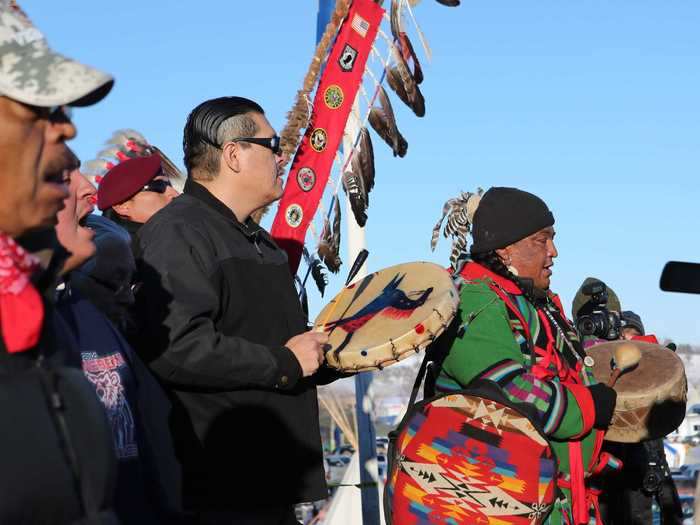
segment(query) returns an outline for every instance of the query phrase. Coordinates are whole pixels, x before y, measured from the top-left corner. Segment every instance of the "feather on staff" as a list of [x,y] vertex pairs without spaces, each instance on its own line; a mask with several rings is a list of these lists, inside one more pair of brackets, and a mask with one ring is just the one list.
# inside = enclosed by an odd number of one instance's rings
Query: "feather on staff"
[[399,46],[404,60],[408,65],[409,59],[413,64],[413,69],[412,76],[416,84],[421,84],[424,79],[423,71],[413,46],[408,36],[404,31],[399,36]]
[[398,129],[391,103],[383,87],[379,85],[378,90],[378,99],[381,107],[372,107],[369,114],[369,122],[372,127],[378,134],[392,149],[394,156],[405,157],[409,145]]
[[395,65],[391,67],[387,70],[387,80],[389,85],[392,89],[407,106],[412,109],[416,116],[421,117],[425,116],[425,101],[421,92],[400,51],[394,47],[394,57]]
[[339,200],[336,195],[334,202],[332,227],[328,218],[324,218],[324,226],[320,242],[318,248],[318,255],[325,264],[329,271],[333,273],[338,273],[342,262],[339,256],[340,244],[340,224],[341,214]]
[[310,270],[310,271],[322,298],[324,295],[325,289],[328,283],[328,278],[323,269],[321,262],[316,256],[310,254],[304,245],[302,253],[305,261]]
[[390,26],[392,35],[396,41],[397,40],[402,30],[401,25],[401,4],[403,0],[391,0],[390,17]]
[[358,147],[355,151],[351,163],[351,170],[346,170],[343,174],[342,182],[351,204],[351,208],[356,221],[360,227],[364,227],[366,223],[367,217],[366,211],[369,204],[369,200],[368,195],[374,185],[375,174],[373,148],[368,130],[363,127],[360,132],[360,137]]

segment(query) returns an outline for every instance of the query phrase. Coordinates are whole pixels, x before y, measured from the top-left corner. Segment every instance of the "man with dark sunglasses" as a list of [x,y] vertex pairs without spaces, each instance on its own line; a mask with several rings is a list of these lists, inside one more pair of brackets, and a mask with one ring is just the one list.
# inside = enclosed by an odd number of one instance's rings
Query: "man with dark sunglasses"
[[282,197],[284,157],[279,148],[279,139],[258,103],[239,97],[224,97],[203,102],[190,113],[184,131],[184,148],[187,177],[183,194],[153,217],[139,233],[142,285],[136,296],[138,319],[144,324],[136,348],[169,391],[178,409],[172,413],[171,428],[183,466],[185,506],[199,524],[295,524],[294,503],[327,498],[319,428],[316,384],[333,379],[316,373],[323,360],[322,346],[327,340],[326,334],[307,331],[306,322],[289,270],[286,255],[251,217],[252,212]]
[[97,196],[97,204],[99,209],[103,211],[103,215],[126,229],[132,237],[132,248],[136,248],[136,237],[141,227],[157,212],[167,205],[178,193],[172,186],[170,180],[163,172],[161,158],[157,153],[149,156],[129,159],[118,164],[105,174],[99,185]]

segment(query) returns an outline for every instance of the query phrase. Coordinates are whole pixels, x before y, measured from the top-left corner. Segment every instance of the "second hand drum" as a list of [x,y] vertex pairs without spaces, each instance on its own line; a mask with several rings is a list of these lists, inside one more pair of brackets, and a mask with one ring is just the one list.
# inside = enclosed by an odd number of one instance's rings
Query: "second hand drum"
[[327,365],[340,371],[353,372],[381,369],[425,348],[446,329],[456,314],[459,297],[450,275],[444,268],[433,263],[423,262],[413,262],[390,267],[368,275],[359,281],[344,288],[320,313],[315,322],[314,330],[328,332],[331,348],[325,353]]
[[636,341],[618,341],[598,344],[587,349],[587,354],[594,359],[593,372],[598,382],[607,383],[611,375],[611,361],[615,357],[616,351],[623,347],[635,346],[639,351],[640,356],[638,365],[621,374],[614,384],[617,395],[616,405],[610,426],[605,436],[606,440],[625,443],[632,443],[664,437],[678,427],[685,416],[687,384],[684,367],[680,358],[672,351],[660,345]]

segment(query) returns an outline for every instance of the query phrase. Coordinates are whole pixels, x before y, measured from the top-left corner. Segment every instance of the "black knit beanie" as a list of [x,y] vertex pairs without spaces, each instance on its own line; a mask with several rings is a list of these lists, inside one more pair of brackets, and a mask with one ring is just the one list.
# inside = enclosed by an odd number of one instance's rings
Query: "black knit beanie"
[[645,331],[643,323],[639,315],[632,311],[621,311],[621,319],[623,323],[623,327],[629,327],[634,328],[638,331],[640,335],[645,335]]
[[471,254],[479,254],[506,247],[542,229],[553,225],[555,221],[553,215],[542,199],[530,193],[515,188],[499,187],[491,187],[482,197],[474,216],[472,231],[473,243],[471,247]]

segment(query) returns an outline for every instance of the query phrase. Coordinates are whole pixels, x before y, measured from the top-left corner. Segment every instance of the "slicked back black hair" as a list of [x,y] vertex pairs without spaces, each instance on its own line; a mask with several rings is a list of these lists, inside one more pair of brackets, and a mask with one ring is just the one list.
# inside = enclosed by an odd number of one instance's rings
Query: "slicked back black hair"
[[190,112],[185,126],[183,139],[184,161],[188,174],[196,167],[198,158],[203,155],[212,144],[218,146],[218,140],[217,133],[219,128],[224,121],[231,117],[252,112],[264,114],[262,107],[254,101],[241,97],[222,97],[208,100],[200,104]]

